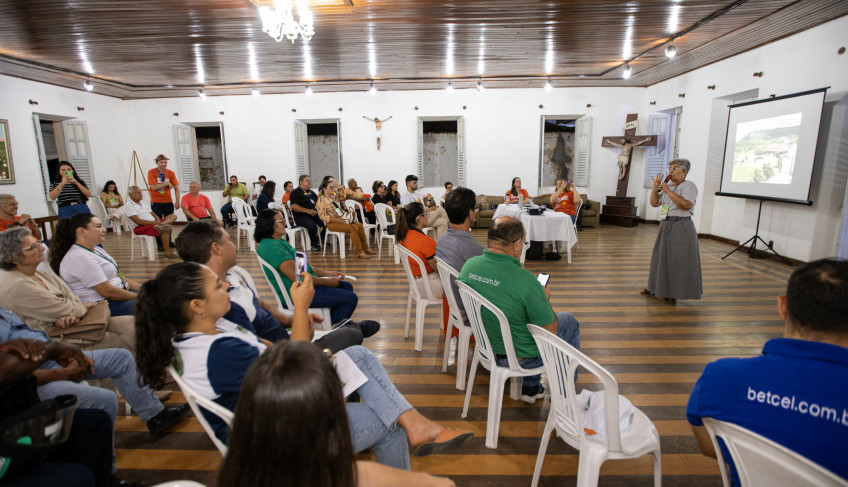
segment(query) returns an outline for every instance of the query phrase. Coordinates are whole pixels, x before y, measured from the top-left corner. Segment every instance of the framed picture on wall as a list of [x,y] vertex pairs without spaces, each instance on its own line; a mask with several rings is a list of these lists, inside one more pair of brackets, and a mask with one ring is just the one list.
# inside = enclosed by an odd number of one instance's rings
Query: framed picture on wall
[[9,139],[8,120],[0,120],[0,184],[15,184],[13,165]]

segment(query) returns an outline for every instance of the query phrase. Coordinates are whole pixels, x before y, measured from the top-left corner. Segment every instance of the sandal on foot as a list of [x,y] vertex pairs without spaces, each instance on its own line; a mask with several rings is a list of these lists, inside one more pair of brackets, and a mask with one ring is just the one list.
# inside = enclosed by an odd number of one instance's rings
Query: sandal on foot
[[414,454],[419,457],[435,454],[445,453],[457,449],[474,436],[472,432],[463,430],[459,430],[445,429],[436,436],[433,441],[424,443],[414,447]]
[[643,288],[640,292],[640,294],[645,295],[650,295],[651,293],[647,288]]

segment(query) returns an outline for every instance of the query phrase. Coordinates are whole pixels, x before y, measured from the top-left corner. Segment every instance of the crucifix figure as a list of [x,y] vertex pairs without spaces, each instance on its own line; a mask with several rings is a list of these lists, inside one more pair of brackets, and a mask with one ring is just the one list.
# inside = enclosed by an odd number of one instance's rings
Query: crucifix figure
[[377,116],[373,120],[367,116],[362,117],[374,123],[375,123],[376,133],[377,150],[379,151],[381,145],[382,123],[386,122],[392,118],[392,116],[390,116],[384,120],[380,120]]
[[638,125],[637,114],[628,114],[626,119],[624,136],[615,136],[603,137],[602,142],[602,147],[617,147],[621,148],[621,153],[618,157],[618,166],[619,170],[616,196],[626,196],[631,161],[634,147],[643,146],[656,146],[657,142],[657,135],[652,135],[636,136],[635,132]]

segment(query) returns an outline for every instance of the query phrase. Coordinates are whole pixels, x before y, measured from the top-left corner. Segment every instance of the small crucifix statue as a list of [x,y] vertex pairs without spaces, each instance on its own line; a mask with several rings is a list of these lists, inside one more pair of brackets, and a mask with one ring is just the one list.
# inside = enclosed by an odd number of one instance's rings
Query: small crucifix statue
[[381,144],[382,124],[386,122],[392,118],[392,115],[387,118],[382,120],[375,116],[373,120],[367,116],[362,117],[374,123],[375,123],[376,133],[376,137],[377,149],[379,152]]
[[656,146],[657,142],[657,135],[650,135],[636,136],[635,132],[638,125],[637,114],[628,114],[626,119],[624,136],[615,136],[603,137],[602,142],[602,147],[617,147],[621,148],[621,153],[618,157],[618,165],[619,171],[616,195],[621,197],[626,196],[630,167],[630,163],[632,159],[632,148],[640,146]]

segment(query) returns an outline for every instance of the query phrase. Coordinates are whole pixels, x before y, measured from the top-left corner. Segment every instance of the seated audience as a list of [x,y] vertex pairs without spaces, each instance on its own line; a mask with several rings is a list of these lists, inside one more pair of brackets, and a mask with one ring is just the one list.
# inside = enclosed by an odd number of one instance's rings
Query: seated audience
[[[801,265],[794,271],[789,279],[785,296],[778,296],[777,309],[785,324],[782,338],[769,339],[763,347],[762,354],[751,358],[725,358],[708,364],[691,393],[686,412],[702,453],[716,458],[714,447],[702,419],[708,417],[737,425],[769,439],[833,472],[848,482],[848,468],[843,449],[848,441],[848,362],[848,261],[832,259],[823,259]],[[734,486],[741,485],[734,463],[722,441],[721,447],[724,460],[729,464]]]
[[299,178],[299,187],[293,190],[290,195],[290,206],[296,225],[306,229],[311,243],[312,250],[321,250],[319,235],[323,237],[325,229],[325,225],[319,216],[315,206],[318,200],[318,195],[311,190],[311,178],[307,175],[301,175]]
[[389,205],[390,206],[395,206],[391,202],[391,200],[387,198],[387,189],[385,184],[380,180],[376,180],[372,185],[372,193],[371,200],[372,204],[376,204],[380,203]]
[[[76,395],[78,399],[77,407],[106,410],[114,426],[117,413],[118,401],[113,391],[79,382],[86,380],[112,379],[116,388],[142,420],[147,423],[148,430],[153,436],[157,436],[182,421],[186,406],[176,407],[165,407],[149,387],[139,385],[136,362],[129,351],[115,348],[82,352],[77,346],[62,342],[52,342],[46,334],[41,331],[31,329],[14,314],[0,307],[0,344],[17,339],[42,342],[48,347],[58,347],[62,352],[63,360],[45,362],[33,373],[38,383],[37,394],[42,401],[66,394]],[[113,472],[115,466],[113,458]]]
[[217,218],[210,200],[207,196],[200,193],[201,185],[196,181],[192,181],[189,185],[189,192],[184,195],[180,202],[180,206],[184,213],[188,222],[200,220],[217,220]]
[[[294,260],[296,250],[282,237],[285,233],[285,220],[279,211],[267,210],[257,216],[254,238],[257,243],[256,251],[259,256],[278,271],[284,286],[289,293],[296,276]],[[308,273],[314,276],[315,296],[309,308],[320,308],[327,307],[331,309],[332,320],[334,324],[351,317],[357,306],[358,298],[349,282],[344,281],[344,273],[333,271],[326,271],[308,264]],[[282,302],[286,303],[274,277],[269,270],[262,268]]]
[[276,184],[274,181],[266,181],[261,190],[256,200],[256,211],[259,212],[268,209],[268,205],[275,202],[274,200]]
[[[462,268],[458,280],[466,284],[499,308],[508,320],[512,336],[514,350],[521,366],[527,368],[534,368],[542,365],[539,349],[526,325],[530,324],[543,327],[579,350],[580,343],[579,323],[571,313],[565,312],[555,313],[550,302],[550,290],[540,284],[534,274],[524,269],[519,261],[525,241],[524,225],[511,216],[502,216],[494,220],[488,232],[488,249],[482,255],[469,259]],[[503,367],[508,364],[498,318],[489,313],[483,313],[483,322],[498,363]],[[531,404],[545,395],[545,390],[540,382],[540,375],[523,378],[521,401]]]
[[445,190],[440,200],[440,201],[443,205],[448,195],[453,189],[453,183],[449,181],[444,184]]
[[[345,191],[346,199],[351,199],[359,203],[363,206],[363,212],[368,223],[374,224],[376,220],[374,209],[370,194],[365,194],[363,188],[359,187],[355,179],[352,178],[348,180],[348,187]],[[357,211],[356,217],[362,224],[367,222],[362,222]]]
[[[292,326],[292,315],[283,313],[272,303],[266,303],[259,298],[252,278],[246,270],[236,265],[236,248],[223,228],[212,222],[198,222],[187,225],[177,238],[176,242],[180,257],[186,261],[202,264],[213,270],[223,281],[227,282],[231,305],[229,310],[218,324],[218,329],[225,330],[234,326],[240,326],[262,338],[272,342],[290,337],[286,329]],[[312,341],[323,349],[327,348],[335,352],[351,346],[361,344],[364,336],[369,337],[378,331],[380,327],[377,321],[365,320],[358,323],[351,321],[329,334]],[[310,315],[310,321],[316,322],[323,318],[317,315]]]
[[[144,381],[158,388],[166,377],[162,366],[172,361],[178,351],[181,362],[183,379],[199,393],[231,410],[235,409],[243,380],[249,368],[271,344],[244,330],[220,331],[216,325],[229,309],[230,303],[225,284],[211,269],[192,262],[183,262],[168,267],[144,285],[140,293],[136,326],[139,349],[139,370]],[[354,450],[358,452],[373,447],[379,462],[396,468],[409,469],[407,438],[419,455],[440,452],[457,447],[470,437],[471,433],[446,429],[424,417],[410,406],[393,385],[376,357],[363,347],[355,346],[343,351],[368,380],[356,390],[363,402],[346,404]],[[295,283],[291,290],[294,306],[291,341],[296,342],[307,341],[310,326],[307,312],[312,296],[312,276],[304,274],[304,283]],[[279,442],[297,444],[297,448],[304,448],[315,438],[302,438],[292,442],[286,441],[285,432],[277,429]],[[226,427],[222,421],[209,417],[219,438],[226,439]],[[328,417],[325,411],[313,410],[314,414],[324,418]]]
[[511,185],[511,189],[506,193],[505,198],[505,202],[506,204],[519,202],[519,195],[523,196],[525,202],[529,202],[530,198],[529,194],[526,190],[521,188],[521,180],[519,177],[515,177],[512,181]]
[[172,225],[177,219],[176,214],[172,213],[160,219],[152,210],[150,204],[142,199],[142,190],[137,186],[130,186],[128,190],[130,200],[123,206],[123,212],[134,234],[157,237],[157,240],[161,240],[161,246],[159,250],[164,252],[163,258],[174,259],[178,258],[172,247],[171,238]]
[[413,175],[406,176],[406,191],[401,196],[401,203],[405,206],[413,202],[418,202],[423,204],[425,209],[428,214],[428,225],[435,229],[435,240],[438,241],[447,229],[448,223],[448,218],[443,208],[434,204],[431,195],[418,190],[418,177]]
[[349,236],[354,247],[357,258],[368,259],[376,253],[369,248],[367,236],[362,223],[357,222],[354,213],[345,208],[335,199],[333,185],[331,180],[326,180],[319,188],[320,196],[316,205],[318,215],[324,223],[326,228],[331,231],[345,233]]
[[107,299],[112,316],[132,315],[134,310],[136,294],[141,284],[126,277],[120,270],[116,262],[100,245],[105,239],[106,230],[98,218],[90,214],[78,214],[68,219],[60,220],[54,237],[51,242],[49,257],[50,266],[68,285],[73,292],[85,303]]
[[[426,296],[427,292],[424,286],[429,286],[434,296],[439,297],[443,295],[443,290],[435,262],[437,244],[434,240],[423,233],[422,229],[428,226],[429,213],[425,212],[423,204],[417,202],[413,202],[398,210],[398,217],[396,233],[397,242],[420,258],[426,268],[422,271],[417,263],[410,258],[409,262],[411,270],[416,279],[416,283],[422,296]],[[422,272],[426,274],[426,279],[422,279]]]
[[577,223],[577,207],[582,201],[579,193],[571,182],[566,181],[559,178],[556,182],[556,191],[551,195],[550,199],[553,209],[558,212],[564,213],[570,216],[573,224]]
[[121,208],[124,204],[123,199],[117,188],[117,184],[111,180],[106,182],[100,194],[100,198],[107,213],[107,216],[112,220],[116,220],[120,218],[121,214]]
[[28,228],[39,241],[43,240],[43,236],[40,229],[34,219],[28,214],[17,215],[19,205],[15,197],[10,194],[0,194],[0,231],[11,228],[21,226]]
[[[244,377],[227,454],[218,477],[219,485],[255,485],[361,487],[394,486],[419,487],[454,486],[452,481],[422,473],[415,473],[384,466],[371,461],[356,461],[350,425],[355,419],[352,414],[349,422],[346,412],[341,380],[332,363],[318,348],[294,342],[280,343],[268,349],[257,358]],[[316,418],[315,411],[320,411],[320,418]]]
[[79,177],[71,164],[66,161],[61,161],[56,174],[56,178],[51,184],[48,197],[52,200],[56,200],[58,209],[58,218],[67,218],[79,213],[90,213],[87,203],[88,198],[92,196],[91,192],[86,183]]
[[401,197],[400,193],[398,189],[398,182],[394,180],[390,180],[387,186],[386,198],[390,200],[389,206],[396,207],[401,206]]
[[74,340],[72,336],[64,337],[61,331],[78,323],[98,301],[84,303],[71,290],[66,283],[53,273],[36,270],[45,259],[45,252],[41,243],[25,228],[17,228],[0,232],[0,269],[7,271],[0,275],[0,305],[16,314],[33,329],[40,330],[55,338],[69,341],[87,349],[122,348],[135,352],[133,317],[129,316],[114,316],[108,320],[104,336],[99,341],[87,340]]
[[[78,407],[74,410],[67,439],[64,443],[51,449],[41,461],[34,465],[17,464],[19,460],[13,456],[3,459],[6,464],[2,480],[5,487],[55,486],[72,487],[140,486],[140,484],[123,481],[113,476],[111,465],[112,427],[107,413],[101,410]],[[0,421],[5,421],[19,415],[36,414],[32,407],[39,404],[35,378],[32,374],[47,361],[68,362],[69,350],[59,344],[34,340],[14,339],[0,345]]]
[[267,178],[263,175],[258,176],[258,184],[254,183],[254,186],[252,194],[254,200],[258,199],[260,193],[261,193],[262,189],[267,181]]
[[248,203],[251,195],[247,187],[242,183],[238,182],[238,178],[234,175],[230,177],[230,182],[225,188],[221,195],[228,198],[228,202],[222,206],[221,211],[223,220],[227,229],[233,228],[236,225],[232,215],[233,211],[232,202],[233,197],[239,198]]
[[290,201],[290,197],[291,193],[294,189],[292,181],[285,181],[284,186],[284,193],[281,199],[282,204],[286,204]]

